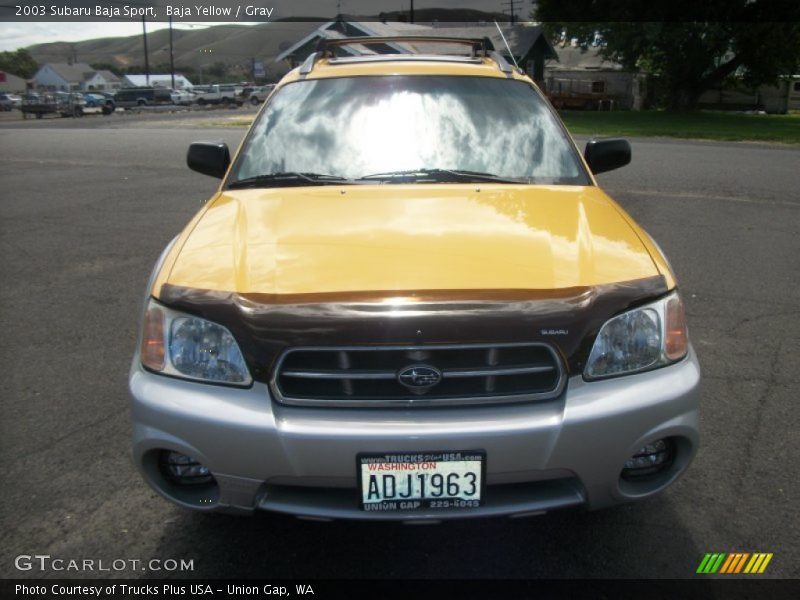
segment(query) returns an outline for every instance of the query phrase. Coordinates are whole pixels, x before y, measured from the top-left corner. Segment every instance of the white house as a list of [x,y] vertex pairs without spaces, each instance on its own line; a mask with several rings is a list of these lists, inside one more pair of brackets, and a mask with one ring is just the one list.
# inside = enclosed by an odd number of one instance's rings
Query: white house
[[98,71],[93,71],[83,83],[83,89],[103,91],[113,91],[119,89],[122,85],[122,80],[112,72],[107,70],[100,70]]
[[47,63],[41,67],[33,77],[35,87],[52,91],[79,91],[98,90],[102,91],[115,90],[121,88],[121,80],[108,70],[96,70],[86,63]]
[[[147,86],[158,87],[172,87],[172,74],[153,74],[149,75],[149,83],[146,75],[142,74],[128,74],[123,77],[122,84],[125,87],[143,87]],[[175,89],[191,88],[193,85],[185,76],[175,73]]]
[[565,42],[555,46],[557,57],[545,63],[545,80],[546,92],[556,108],[574,108],[595,109],[602,107],[639,110],[643,108],[646,94],[646,77],[644,73],[638,73],[625,70],[621,64],[604,58],[601,48],[595,47],[584,49]]
[[86,63],[76,63],[72,64],[62,63],[47,63],[39,69],[33,78],[36,87],[54,91],[64,91],[81,90],[85,80],[95,70]]

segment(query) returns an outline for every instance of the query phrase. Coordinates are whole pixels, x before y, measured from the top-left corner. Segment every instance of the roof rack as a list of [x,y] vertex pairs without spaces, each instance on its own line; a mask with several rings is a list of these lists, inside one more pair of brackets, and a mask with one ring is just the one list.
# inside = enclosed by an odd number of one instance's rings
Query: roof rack
[[[317,60],[321,58],[334,58],[336,47],[348,45],[365,45],[407,43],[430,43],[464,45],[471,47],[473,59],[481,56],[489,58],[495,61],[502,72],[511,73],[512,69],[508,62],[496,51],[490,38],[465,38],[422,36],[388,36],[380,37],[365,36],[334,39],[323,38],[319,40],[315,52],[309,55],[300,67],[299,71],[300,75],[307,75],[312,71]],[[378,55],[375,60],[382,56],[388,58],[393,55]],[[444,55],[436,58],[442,60],[448,55]]]
[[493,42],[487,37],[481,38],[456,38],[436,36],[387,36],[381,37],[364,36],[358,37],[339,38],[335,39],[321,38],[318,42],[316,49],[320,53],[320,57],[332,57],[334,47],[358,44],[367,45],[401,43],[433,43],[467,45],[471,47],[474,55],[480,50],[485,56],[494,49]]

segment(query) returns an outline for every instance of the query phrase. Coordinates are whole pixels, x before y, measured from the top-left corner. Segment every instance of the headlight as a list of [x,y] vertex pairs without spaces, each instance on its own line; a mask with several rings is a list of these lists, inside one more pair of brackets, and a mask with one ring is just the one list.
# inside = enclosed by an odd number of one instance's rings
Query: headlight
[[203,319],[173,311],[150,300],[145,313],[141,351],[141,362],[145,367],[162,373],[193,380],[249,386],[252,380],[238,345],[232,335],[225,327]]
[[596,339],[584,372],[584,378],[588,380],[632,373],[651,369],[675,362],[685,356],[688,350],[688,341],[683,304],[679,294],[675,292],[654,303],[626,312],[611,319],[604,324]]

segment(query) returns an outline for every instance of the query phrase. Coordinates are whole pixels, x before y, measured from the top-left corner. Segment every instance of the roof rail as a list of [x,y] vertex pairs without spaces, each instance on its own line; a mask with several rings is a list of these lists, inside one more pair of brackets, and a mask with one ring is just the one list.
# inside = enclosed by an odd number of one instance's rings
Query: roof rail
[[382,37],[364,36],[362,37],[352,37],[336,39],[321,38],[318,42],[316,50],[321,58],[334,56],[334,48],[341,46],[358,44],[367,45],[401,43],[434,43],[467,45],[471,47],[474,57],[480,50],[483,56],[487,56],[495,48],[489,37],[479,38],[459,38],[435,36],[386,36]]
[[310,54],[302,64],[299,70],[300,75],[307,75],[311,72],[316,61],[320,56],[320,52],[317,51]]
[[493,50],[488,53],[489,57],[493,59],[498,65],[501,71],[505,73],[512,73],[513,70],[511,66],[499,52]]
[[321,58],[335,58],[335,48],[342,46],[359,44],[364,45],[402,43],[433,43],[466,45],[471,47],[473,59],[482,56],[494,60],[503,73],[512,73],[513,69],[501,54],[495,50],[493,43],[489,37],[477,38],[462,38],[431,36],[364,36],[336,39],[323,38],[319,40],[315,51],[309,55],[299,68],[300,75],[305,76],[311,73],[317,60]]

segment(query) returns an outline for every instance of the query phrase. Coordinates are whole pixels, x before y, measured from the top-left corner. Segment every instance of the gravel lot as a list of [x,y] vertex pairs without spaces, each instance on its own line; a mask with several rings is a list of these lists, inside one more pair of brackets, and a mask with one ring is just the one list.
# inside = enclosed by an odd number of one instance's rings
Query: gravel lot
[[[800,577],[798,409],[800,336],[800,149],[765,145],[633,140],[634,161],[628,168],[602,176],[602,183],[661,244],[676,269],[687,303],[691,334],[703,368],[701,453],[684,478],[657,499],[600,512],[564,511],[525,520],[460,521],[419,528],[397,524],[315,523],[264,513],[249,519],[187,513],[156,496],[137,475],[129,457],[130,427],[126,383],[144,285],[157,254],[215,188],[215,182],[184,167],[187,143],[199,139],[223,139],[235,148],[245,130],[206,128],[218,115],[183,115],[41,120],[24,123],[4,117],[0,123],[0,323],[3,333],[0,444],[3,478],[0,511],[0,577],[79,575],[14,569],[15,555],[45,554],[68,559],[194,559],[194,572],[174,575],[209,577],[691,577],[705,551],[774,552],[768,576]],[[159,576],[163,573],[129,571],[93,575]]]

